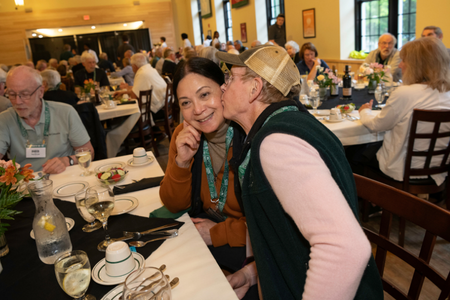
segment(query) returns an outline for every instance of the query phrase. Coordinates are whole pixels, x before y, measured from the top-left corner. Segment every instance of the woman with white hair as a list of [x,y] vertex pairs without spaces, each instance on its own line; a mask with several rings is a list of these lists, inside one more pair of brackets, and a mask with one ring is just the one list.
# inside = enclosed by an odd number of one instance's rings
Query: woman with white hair
[[299,53],[300,52],[300,48],[298,44],[295,41],[291,40],[285,44],[285,48],[290,56],[293,60],[295,64],[299,63],[301,60]]
[[41,72],[41,77],[42,75],[44,89],[45,93],[44,92],[43,99],[53,101],[64,103],[75,106],[79,100],[79,99],[75,93],[70,91],[65,91],[60,89],[61,81],[61,77],[58,72],[53,70],[48,69]]

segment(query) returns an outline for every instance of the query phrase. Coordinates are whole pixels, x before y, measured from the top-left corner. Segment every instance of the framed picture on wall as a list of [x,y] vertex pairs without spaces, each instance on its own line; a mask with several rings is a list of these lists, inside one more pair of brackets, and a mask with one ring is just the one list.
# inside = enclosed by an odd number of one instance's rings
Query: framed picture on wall
[[247,5],[249,2],[249,0],[231,0],[231,7],[233,8],[237,8]]
[[241,34],[241,42],[246,43],[247,43],[247,34],[246,23],[242,23],[240,24]]
[[302,11],[303,25],[303,37],[306,38],[315,38],[316,36],[315,15],[315,9],[313,8],[311,9],[304,10]]
[[208,18],[212,17],[211,1],[209,0],[202,0],[200,1],[201,9],[201,14],[202,18]]

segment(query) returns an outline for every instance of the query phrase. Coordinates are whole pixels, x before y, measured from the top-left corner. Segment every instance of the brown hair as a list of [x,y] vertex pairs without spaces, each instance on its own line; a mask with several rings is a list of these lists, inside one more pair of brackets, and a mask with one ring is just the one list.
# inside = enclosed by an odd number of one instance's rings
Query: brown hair
[[437,89],[440,93],[450,91],[450,57],[442,41],[436,38],[423,37],[407,43],[403,46],[399,56],[407,67],[402,77],[403,82],[408,85],[419,83],[423,83],[432,89]]
[[131,59],[129,58],[123,58],[122,61],[123,66],[127,66],[131,65]]
[[294,96],[300,93],[301,85],[294,85],[286,96],[282,95],[284,94],[255,72],[247,67],[245,73],[242,77],[242,81],[247,81],[255,78],[259,78],[263,81],[263,86],[261,92],[262,99],[260,100],[262,103],[269,104],[280,102],[284,100],[287,100]]
[[308,43],[304,43],[301,48],[300,51],[299,55],[302,60],[304,60],[304,54],[305,50],[310,50],[315,52],[315,54],[316,58],[318,56],[318,52],[315,46],[310,42],[306,42]]

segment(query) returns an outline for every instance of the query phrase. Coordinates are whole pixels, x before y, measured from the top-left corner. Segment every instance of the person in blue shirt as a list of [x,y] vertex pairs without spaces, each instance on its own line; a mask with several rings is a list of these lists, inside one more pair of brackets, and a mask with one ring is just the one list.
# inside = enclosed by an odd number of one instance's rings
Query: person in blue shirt
[[318,52],[315,46],[312,43],[308,42],[303,44],[300,50],[300,55],[301,61],[297,65],[298,70],[299,68],[300,75],[304,75],[308,74],[307,80],[314,80],[317,75],[317,66],[323,67],[325,71],[325,69],[329,68],[327,64],[322,60],[318,58]]

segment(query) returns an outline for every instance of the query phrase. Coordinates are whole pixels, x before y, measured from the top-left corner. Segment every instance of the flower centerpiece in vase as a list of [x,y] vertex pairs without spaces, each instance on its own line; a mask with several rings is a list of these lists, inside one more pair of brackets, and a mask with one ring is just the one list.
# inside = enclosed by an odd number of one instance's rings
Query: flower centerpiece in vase
[[6,255],[9,251],[5,237],[6,227],[10,225],[2,222],[2,220],[14,220],[13,216],[22,212],[13,210],[14,206],[23,199],[24,196],[22,187],[22,183],[27,182],[34,177],[32,168],[30,170],[31,164],[27,164],[22,168],[14,159],[7,162],[3,160],[0,160],[0,257]]
[[377,63],[373,63],[369,64],[368,63],[364,63],[360,68],[360,72],[368,79],[368,92],[369,94],[373,94],[377,86],[380,82],[380,81],[387,82],[388,82],[387,77],[386,75],[390,72],[390,68],[381,64]]
[[91,97],[89,98],[95,97],[95,95],[96,83],[91,79],[86,79],[84,82],[84,87],[83,89],[86,97]]
[[326,68],[325,73],[330,80],[329,82],[330,90],[330,95],[334,96],[339,95],[339,83],[343,80],[339,78],[329,69],[327,69]]
[[330,84],[330,80],[327,73],[323,72],[324,68],[319,66],[317,66],[317,74],[318,74],[315,80],[315,82],[319,87],[319,94],[320,100],[325,101],[325,99],[327,95],[327,88]]

